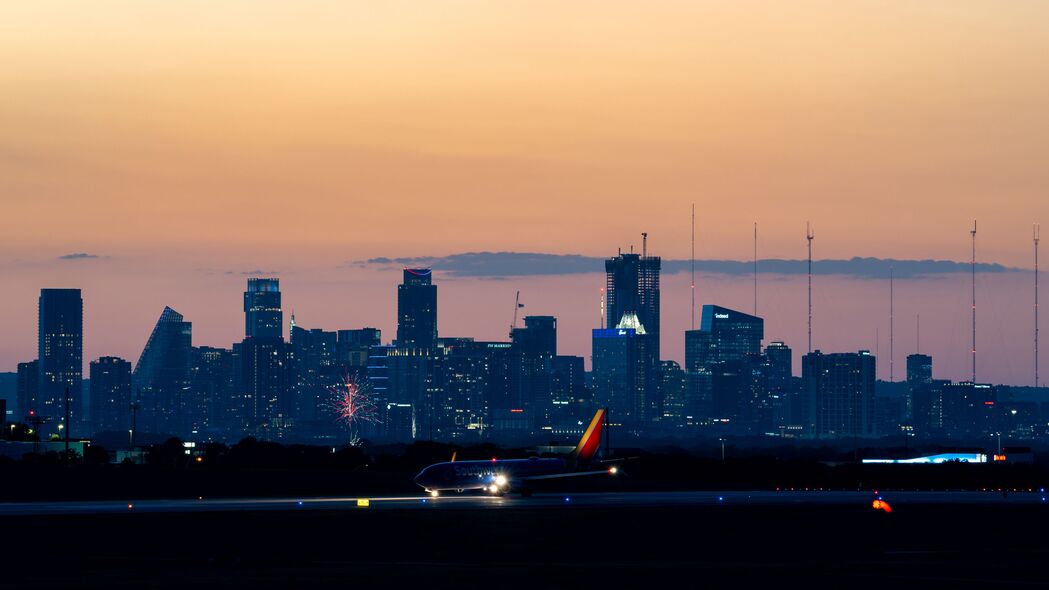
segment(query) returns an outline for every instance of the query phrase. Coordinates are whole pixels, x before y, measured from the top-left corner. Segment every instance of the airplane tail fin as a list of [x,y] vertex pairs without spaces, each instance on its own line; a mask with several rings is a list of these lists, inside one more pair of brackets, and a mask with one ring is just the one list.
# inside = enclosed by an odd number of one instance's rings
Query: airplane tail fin
[[606,410],[603,408],[598,410],[583,435],[572,455],[574,460],[585,463],[592,460],[599,448],[601,438],[604,427]]

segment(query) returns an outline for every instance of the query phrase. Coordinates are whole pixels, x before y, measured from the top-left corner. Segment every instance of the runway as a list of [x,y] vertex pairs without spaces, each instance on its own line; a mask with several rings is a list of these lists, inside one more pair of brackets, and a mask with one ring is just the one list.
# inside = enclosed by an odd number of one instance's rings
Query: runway
[[240,512],[251,511],[339,511],[498,510],[511,509],[518,510],[590,508],[674,508],[773,506],[795,507],[808,506],[869,506],[874,499],[883,499],[895,509],[914,506],[951,505],[993,506],[1012,505],[1049,505],[1049,496],[1043,489],[1011,492],[940,492],[888,491],[877,493],[870,491],[721,491],[552,494],[539,494],[527,498],[511,495],[500,497],[480,495],[447,495],[436,498],[420,495],[392,496],[347,496],[343,497],[182,499],[111,501],[77,501],[0,503],[0,516],[71,515],[146,513]]

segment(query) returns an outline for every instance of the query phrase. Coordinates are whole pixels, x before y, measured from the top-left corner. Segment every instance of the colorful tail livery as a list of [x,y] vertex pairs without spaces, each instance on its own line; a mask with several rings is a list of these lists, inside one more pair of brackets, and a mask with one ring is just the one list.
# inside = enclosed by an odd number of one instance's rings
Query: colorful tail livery
[[596,413],[582,437],[578,445],[573,453],[575,459],[584,463],[592,460],[599,448],[602,435],[605,423],[606,413],[606,409],[600,409]]

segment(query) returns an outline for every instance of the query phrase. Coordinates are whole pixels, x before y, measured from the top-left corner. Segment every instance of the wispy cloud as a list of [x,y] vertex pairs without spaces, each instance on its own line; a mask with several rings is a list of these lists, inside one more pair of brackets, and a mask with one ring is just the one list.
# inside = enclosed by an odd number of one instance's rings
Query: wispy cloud
[[[437,257],[429,256],[390,258],[382,257],[367,259],[364,263],[377,266],[428,266],[448,276],[486,278],[593,273],[604,272],[604,258],[579,255],[511,252],[470,252]],[[884,259],[868,257],[855,257],[848,259],[813,260],[812,273],[820,275],[844,275],[859,278],[887,278],[891,272],[902,279],[971,271],[970,263],[944,260]],[[695,260],[695,269],[700,272],[730,275],[750,275],[753,271],[753,261],[717,260]],[[758,261],[758,270],[763,273],[787,275],[807,274],[807,260],[764,259]],[[669,274],[688,272],[692,266],[689,260],[663,259],[662,272]],[[977,263],[976,272],[995,273],[1015,270],[996,263]]]
[[82,252],[76,252],[78,253],[73,253],[62,255],[57,258],[60,260],[73,260],[94,259],[101,258],[101,256],[94,254]]

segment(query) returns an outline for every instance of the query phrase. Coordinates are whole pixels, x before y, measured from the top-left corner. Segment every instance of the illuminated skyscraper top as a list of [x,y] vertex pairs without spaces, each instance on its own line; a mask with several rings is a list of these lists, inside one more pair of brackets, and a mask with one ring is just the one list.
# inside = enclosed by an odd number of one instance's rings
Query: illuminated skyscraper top
[[427,268],[417,269],[405,268],[403,272],[403,282],[398,287],[398,308],[397,345],[403,347],[426,348],[435,348],[437,337],[437,295],[436,286],[432,284],[432,270]]
[[279,279],[273,278],[248,278],[248,289],[244,294],[244,307],[246,327],[245,337],[282,339],[283,329],[283,316],[281,306],[281,294],[279,288]]
[[660,280],[661,258],[632,253],[620,254],[614,258],[606,260],[606,293],[607,303],[606,328],[611,329],[617,327],[626,314],[633,314],[651,337],[650,352],[652,358],[658,360],[659,356],[660,326]]

